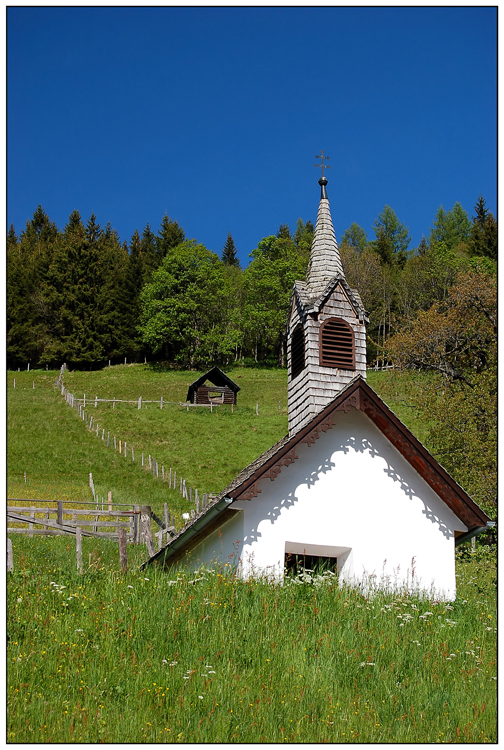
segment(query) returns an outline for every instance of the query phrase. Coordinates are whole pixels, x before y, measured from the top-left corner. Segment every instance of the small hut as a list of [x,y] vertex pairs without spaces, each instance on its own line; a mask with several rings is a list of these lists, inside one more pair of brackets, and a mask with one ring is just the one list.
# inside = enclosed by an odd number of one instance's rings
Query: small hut
[[215,366],[195,381],[189,387],[186,401],[191,403],[203,405],[233,404],[237,404],[237,392],[241,389],[225,373]]

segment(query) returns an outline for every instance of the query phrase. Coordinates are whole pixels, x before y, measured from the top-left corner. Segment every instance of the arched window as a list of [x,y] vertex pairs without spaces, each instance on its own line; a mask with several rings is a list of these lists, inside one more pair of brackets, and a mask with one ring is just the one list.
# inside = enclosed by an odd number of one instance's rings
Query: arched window
[[295,329],[292,335],[291,346],[291,379],[293,379],[305,368],[305,354],[304,333],[302,325],[298,325]]
[[337,368],[349,370],[355,370],[355,357],[354,336],[353,331],[349,324],[339,318],[330,318],[321,325],[320,332],[320,366]]

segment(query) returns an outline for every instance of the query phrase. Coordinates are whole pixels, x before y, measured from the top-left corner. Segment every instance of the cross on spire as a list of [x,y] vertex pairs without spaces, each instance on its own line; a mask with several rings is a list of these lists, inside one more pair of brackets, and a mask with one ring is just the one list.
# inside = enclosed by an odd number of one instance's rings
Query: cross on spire
[[322,178],[324,178],[324,168],[329,169],[332,167],[329,165],[324,165],[324,159],[329,160],[330,157],[326,156],[324,156],[324,152],[325,151],[321,150],[321,155],[316,155],[316,159],[321,159],[322,164],[316,164],[313,166],[317,167],[321,167],[322,169]]

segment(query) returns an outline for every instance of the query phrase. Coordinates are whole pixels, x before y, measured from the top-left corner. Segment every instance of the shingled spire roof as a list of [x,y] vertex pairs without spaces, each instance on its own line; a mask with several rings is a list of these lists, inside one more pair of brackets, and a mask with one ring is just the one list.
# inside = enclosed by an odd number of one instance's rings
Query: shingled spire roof
[[318,181],[321,187],[321,196],[313,241],[310,256],[306,279],[306,283],[309,288],[308,292],[310,296],[321,294],[332,279],[337,276],[344,277],[343,268],[332,222],[329,204],[326,191],[327,179],[323,177]]

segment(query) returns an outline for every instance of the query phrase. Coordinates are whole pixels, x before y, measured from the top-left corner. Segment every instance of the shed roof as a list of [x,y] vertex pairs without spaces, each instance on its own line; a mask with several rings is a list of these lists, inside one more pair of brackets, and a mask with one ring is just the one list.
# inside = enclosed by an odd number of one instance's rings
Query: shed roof
[[241,388],[229,378],[221,369],[215,366],[192,383],[189,387],[187,398],[190,402],[192,392],[199,387],[207,380],[208,380],[214,385],[218,387],[229,387],[236,394]]
[[469,532],[486,526],[490,519],[390,409],[360,375],[352,380],[325,408],[291,436],[287,435],[245,468],[240,473],[212,502],[173,537],[166,546],[145,562],[144,566],[155,561],[164,562],[196,535],[200,538],[213,529],[218,515],[224,521],[236,500],[253,500],[261,491],[257,485],[261,479],[268,478],[273,482],[283,469],[298,459],[296,448],[301,442],[311,446],[319,437],[337,423],[339,412],[347,413],[350,408],[363,411],[454,513],[467,527]]

